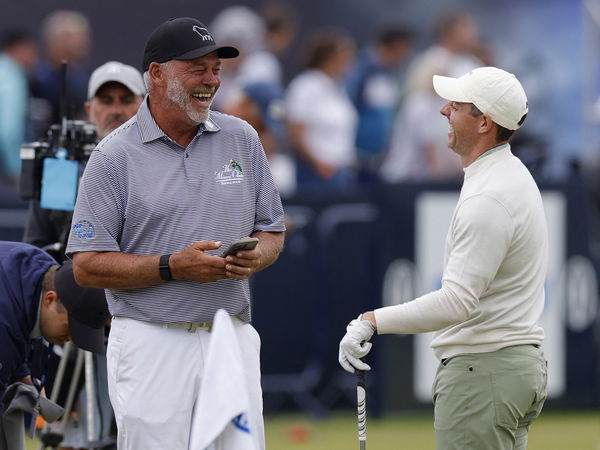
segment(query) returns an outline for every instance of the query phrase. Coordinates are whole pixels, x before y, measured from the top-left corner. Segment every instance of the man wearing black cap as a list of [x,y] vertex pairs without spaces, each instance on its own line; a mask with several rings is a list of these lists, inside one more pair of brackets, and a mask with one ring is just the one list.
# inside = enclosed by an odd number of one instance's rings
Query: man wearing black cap
[[[81,182],[66,254],[72,255],[77,282],[85,286],[106,287],[109,308],[113,318],[107,353],[109,390],[118,426],[119,449],[188,449],[193,413],[202,384],[202,375],[213,317],[219,309],[225,309],[232,318],[240,346],[250,402],[249,412],[239,420],[254,438],[255,448],[264,449],[259,353],[261,341],[250,322],[250,300],[249,277],[273,263],[282,249],[284,228],[282,204],[256,131],[243,120],[209,110],[219,86],[220,59],[238,56],[237,48],[217,46],[204,24],[190,17],[169,20],[153,31],[147,42],[142,65],[148,94],[134,118],[100,143],[91,156]],[[223,249],[245,235],[260,239],[256,248],[223,257]]]
[[[104,325],[109,316],[103,289],[82,288],[74,281],[71,262],[59,267],[55,260],[43,251],[31,245],[15,242],[0,242],[0,335],[0,399],[9,384],[18,381],[30,382],[27,361],[31,340],[42,337],[54,344],[61,344],[72,339],[77,346],[85,350],[99,353],[104,352]],[[0,414],[3,409],[0,402]]]

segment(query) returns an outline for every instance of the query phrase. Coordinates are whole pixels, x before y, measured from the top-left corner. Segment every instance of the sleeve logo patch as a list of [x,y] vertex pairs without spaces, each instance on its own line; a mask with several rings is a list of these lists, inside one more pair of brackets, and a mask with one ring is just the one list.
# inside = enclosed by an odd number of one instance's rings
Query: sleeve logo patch
[[96,235],[93,224],[86,220],[80,220],[72,226],[72,235],[80,239],[90,239],[88,240],[95,239]]

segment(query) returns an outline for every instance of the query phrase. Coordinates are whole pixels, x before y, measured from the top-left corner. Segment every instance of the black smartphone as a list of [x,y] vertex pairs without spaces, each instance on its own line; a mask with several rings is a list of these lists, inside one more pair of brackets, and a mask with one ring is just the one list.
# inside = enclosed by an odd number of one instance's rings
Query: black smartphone
[[259,241],[258,238],[250,237],[245,237],[235,241],[231,243],[227,249],[223,252],[222,257],[225,257],[229,255],[233,255],[242,250],[251,250],[255,248]]

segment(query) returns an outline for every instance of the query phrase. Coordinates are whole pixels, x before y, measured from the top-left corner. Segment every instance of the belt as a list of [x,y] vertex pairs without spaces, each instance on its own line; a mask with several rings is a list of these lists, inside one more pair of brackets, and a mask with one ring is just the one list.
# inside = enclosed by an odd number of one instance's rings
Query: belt
[[209,332],[211,331],[213,323],[211,322],[175,322],[173,323],[165,323],[159,324],[171,328],[179,328],[184,329],[191,333],[199,329],[205,330]]
[[[530,345],[537,349],[541,348],[539,344],[521,344],[516,346],[525,345]],[[450,360],[450,357],[446,358],[444,358],[440,360],[441,364],[444,365],[449,358]],[[477,354],[475,353],[474,353],[475,355]],[[503,347],[506,348],[508,347]],[[459,355],[454,355],[457,356]]]

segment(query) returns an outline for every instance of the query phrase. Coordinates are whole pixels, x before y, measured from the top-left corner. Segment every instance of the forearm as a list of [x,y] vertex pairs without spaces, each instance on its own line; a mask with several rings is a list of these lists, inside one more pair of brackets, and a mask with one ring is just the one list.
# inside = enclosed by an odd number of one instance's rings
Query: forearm
[[252,233],[252,237],[258,238],[261,246],[261,259],[260,264],[257,270],[258,271],[262,270],[274,263],[278,258],[279,255],[283,248],[284,244],[285,233],[281,232],[270,232],[259,231]]
[[434,291],[407,303],[381,308],[374,311],[378,334],[410,334],[436,331],[466,320],[474,309],[474,304],[462,300],[448,288],[443,286],[440,290]]
[[135,255],[118,252],[82,252],[74,254],[73,259],[74,273],[77,283],[83,286],[96,287],[112,289],[133,289],[145,287],[162,283],[159,272],[159,263],[160,255]]

